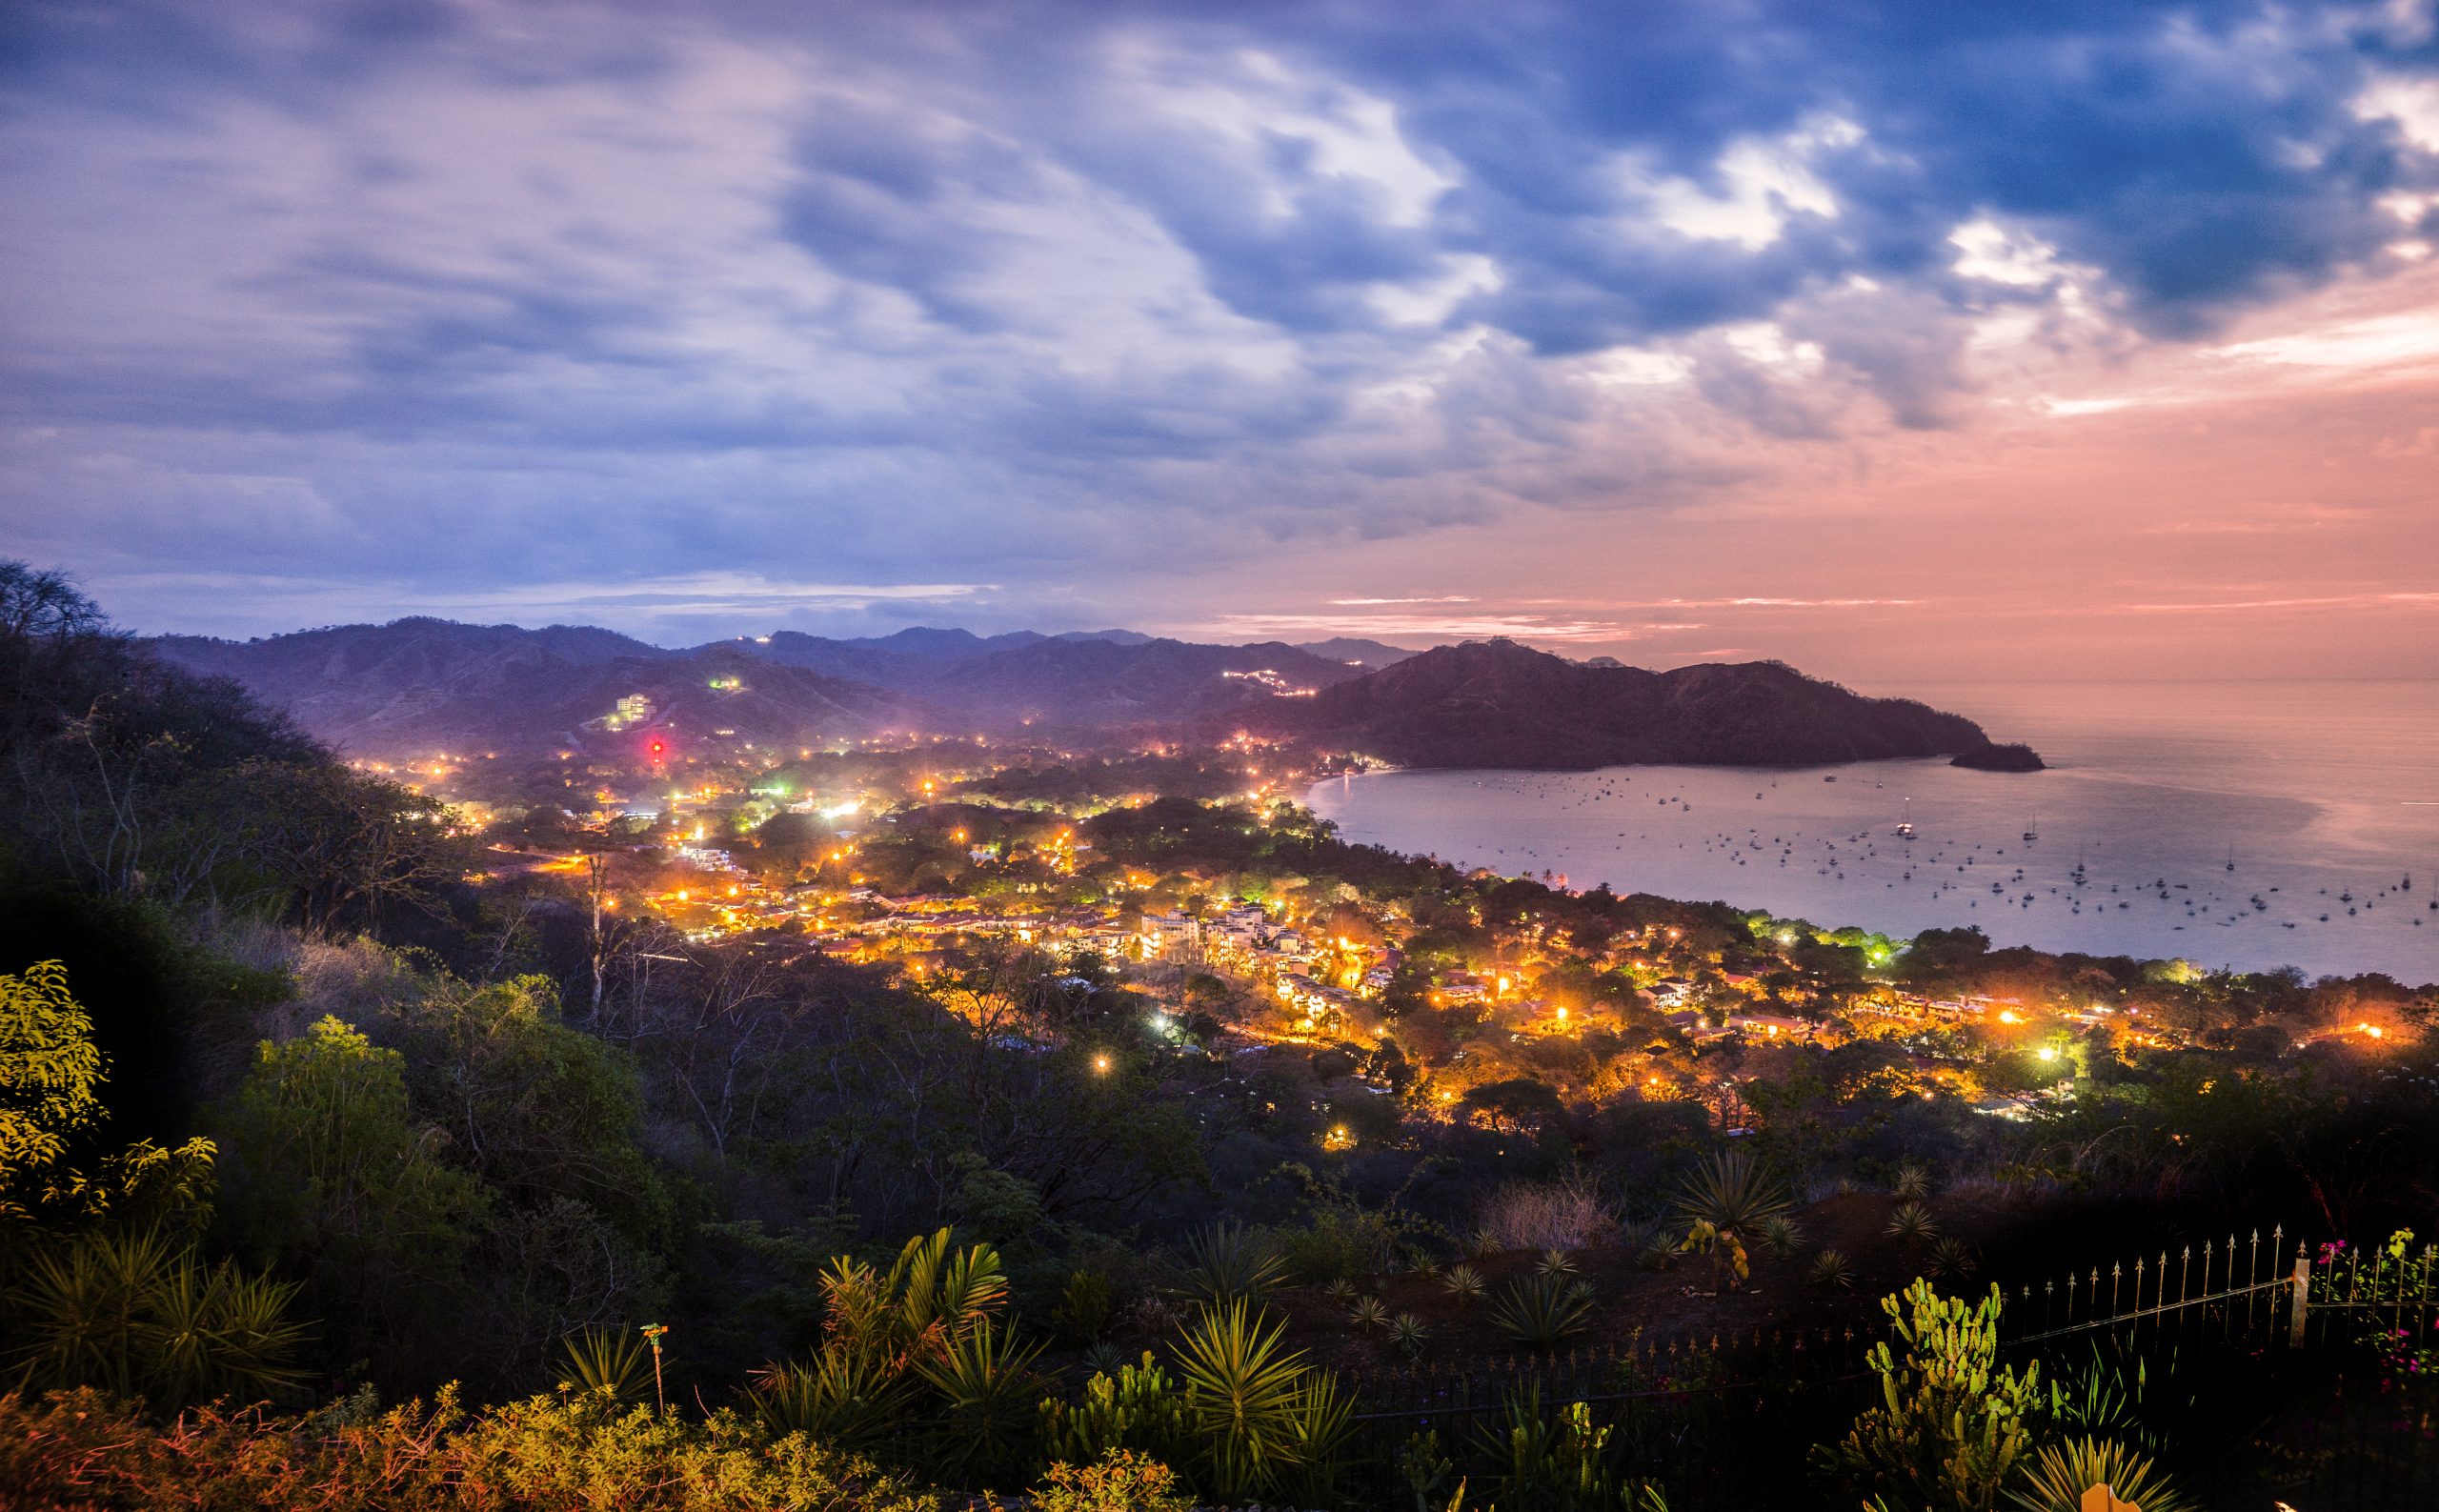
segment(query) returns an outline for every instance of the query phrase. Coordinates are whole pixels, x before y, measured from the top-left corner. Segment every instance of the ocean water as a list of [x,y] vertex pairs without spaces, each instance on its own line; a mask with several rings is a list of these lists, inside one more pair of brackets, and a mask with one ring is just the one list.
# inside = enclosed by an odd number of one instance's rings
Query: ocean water
[[2312,975],[2381,971],[2416,984],[2439,976],[2439,680],[1911,685],[1903,694],[1974,717],[1998,739],[2026,739],[2052,765],[2039,774],[1970,773],[1929,759],[1804,769],[1623,767],[1567,774],[1500,771],[1389,772],[1321,782],[1307,800],[1348,838],[1504,872],[1742,906],[1898,935],[1973,923],[1999,944],[2187,958],[2208,967],[2298,967]]

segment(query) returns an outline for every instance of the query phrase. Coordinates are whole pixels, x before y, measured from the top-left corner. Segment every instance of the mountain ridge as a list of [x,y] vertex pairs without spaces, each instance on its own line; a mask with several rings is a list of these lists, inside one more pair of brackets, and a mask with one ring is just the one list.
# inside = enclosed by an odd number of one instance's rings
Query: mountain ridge
[[786,631],[671,650],[590,626],[477,626],[418,615],[386,624],[329,627],[242,642],[166,635],[148,642],[157,655],[189,670],[232,678],[333,747],[362,756],[414,756],[438,750],[586,745],[637,728],[675,738],[796,746],[899,733],[1188,731],[1215,737],[1240,728],[1411,765],[1571,768],[1635,763],[1793,765],[1930,755],[1986,759],[1993,744],[1973,721],[1908,699],[1869,698],[1777,662],[1704,663],[1662,672],[1566,658],[1503,639],[1410,652],[1375,670],[1277,640],[1234,647],[1139,635],[1001,634],[914,627],[886,636],[844,641]]

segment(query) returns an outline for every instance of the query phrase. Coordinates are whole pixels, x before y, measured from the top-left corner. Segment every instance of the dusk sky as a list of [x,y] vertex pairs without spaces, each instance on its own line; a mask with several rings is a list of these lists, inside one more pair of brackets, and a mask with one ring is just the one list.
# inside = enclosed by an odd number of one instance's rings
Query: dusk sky
[[1312,3],[1271,5],[11,2],[0,15],[0,552],[68,569],[131,628],[245,635],[418,613],[489,621],[602,623],[671,644],[780,627],[861,635],[915,624],[1138,629],[1208,640],[1371,635],[1412,644],[1498,633],[1651,666],[1772,656],[1873,687],[1909,678],[2430,675],[2439,652],[2439,50],[2430,0],[2333,6]]

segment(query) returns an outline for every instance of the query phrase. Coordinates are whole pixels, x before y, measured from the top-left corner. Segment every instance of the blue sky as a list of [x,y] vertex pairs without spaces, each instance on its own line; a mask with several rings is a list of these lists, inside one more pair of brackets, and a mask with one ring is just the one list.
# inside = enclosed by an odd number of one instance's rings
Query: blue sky
[[1991,656],[2025,674],[2074,664],[2101,621],[2145,668],[2174,673],[2235,626],[2305,672],[2397,672],[2432,651],[2439,208],[2439,52],[2430,6],[1553,5],[50,4],[20,0],[0,22],[0,249],[13,272],[0,293],[0,548],[72,569],[135,625],[245,633],[425,610],[484,619],[590,619],[672,640],[753,630],[1133,625],[1194,635],[1372,633],[1417,641],[1497,630],[1661,662],[1751,653],[1867,676],[1926,666],[1923,644],[2012,615]]

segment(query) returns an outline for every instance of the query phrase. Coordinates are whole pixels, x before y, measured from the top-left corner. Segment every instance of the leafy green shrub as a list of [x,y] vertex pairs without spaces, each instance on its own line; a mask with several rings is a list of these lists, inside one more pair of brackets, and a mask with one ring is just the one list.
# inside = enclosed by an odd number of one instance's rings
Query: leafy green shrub
[[1584,1327],[1589,1301],[1574,1293],[1558,1277],[1535,1276],[1519,1279],[1492,1301],[1492,1317],[1500,1328],[1520,1346],[1536,1349],[1550,1349]]
[[1052,1312],[1052,1321],[1069,1336],[1082,1341],[1098,1341],[1108,1329],[1116,1314],[1116,1299],[1107,1280],[1092,1270],[1078,1269],[1071,1273]]
[[616,1508],[620,1512],[761,1512],[774,1507],[821,1507],[827,1512],[939,1512],[937,1498],[800,1434],[774,1435],[752,1420],[721,1409],[699,1422],[642,1406],[623,1409],[598,1396],[534,1397],[468,1415],[451,1388],[433,1399],[366,1415],[322,1414],[301,1419],[202,1406],[155,1431],[96,1391],[59,1394],[38,1401],[0,1395],[0,1482],[26,1505],[244,1512],[467,1512],[516,1508]]
[[1996,1366],[2002,1298],[1996,1286],[1978,1303],[1940,1297],[1927,1281],[1918,1280],[1901,1295],[1885,1298],[1882,1304],[1905,1353],[1901,1361],[1885,1341],[1875,1345],[1866,1361],[1879,1380],[1878,1399],[1839,1443],[1815,1447],[1814,1466],[1862,1496],[1879,1496],[1897,1505],[1953,1508],[1960,1512],[1990,1512],[2004,1488],[2029,1460],[2033,1419],[2044,1406],[2037,1361],[2019,1371]]
[[1191,1499],[1177,1491],[1175,1475],[1165,1463],[1126,1449],[1113,1449],[1088,1464],[1054,1463],[1045,1474],[1043,1483],[1031,1493],[1031,1502],[1038,1512],[1190,1512]]

